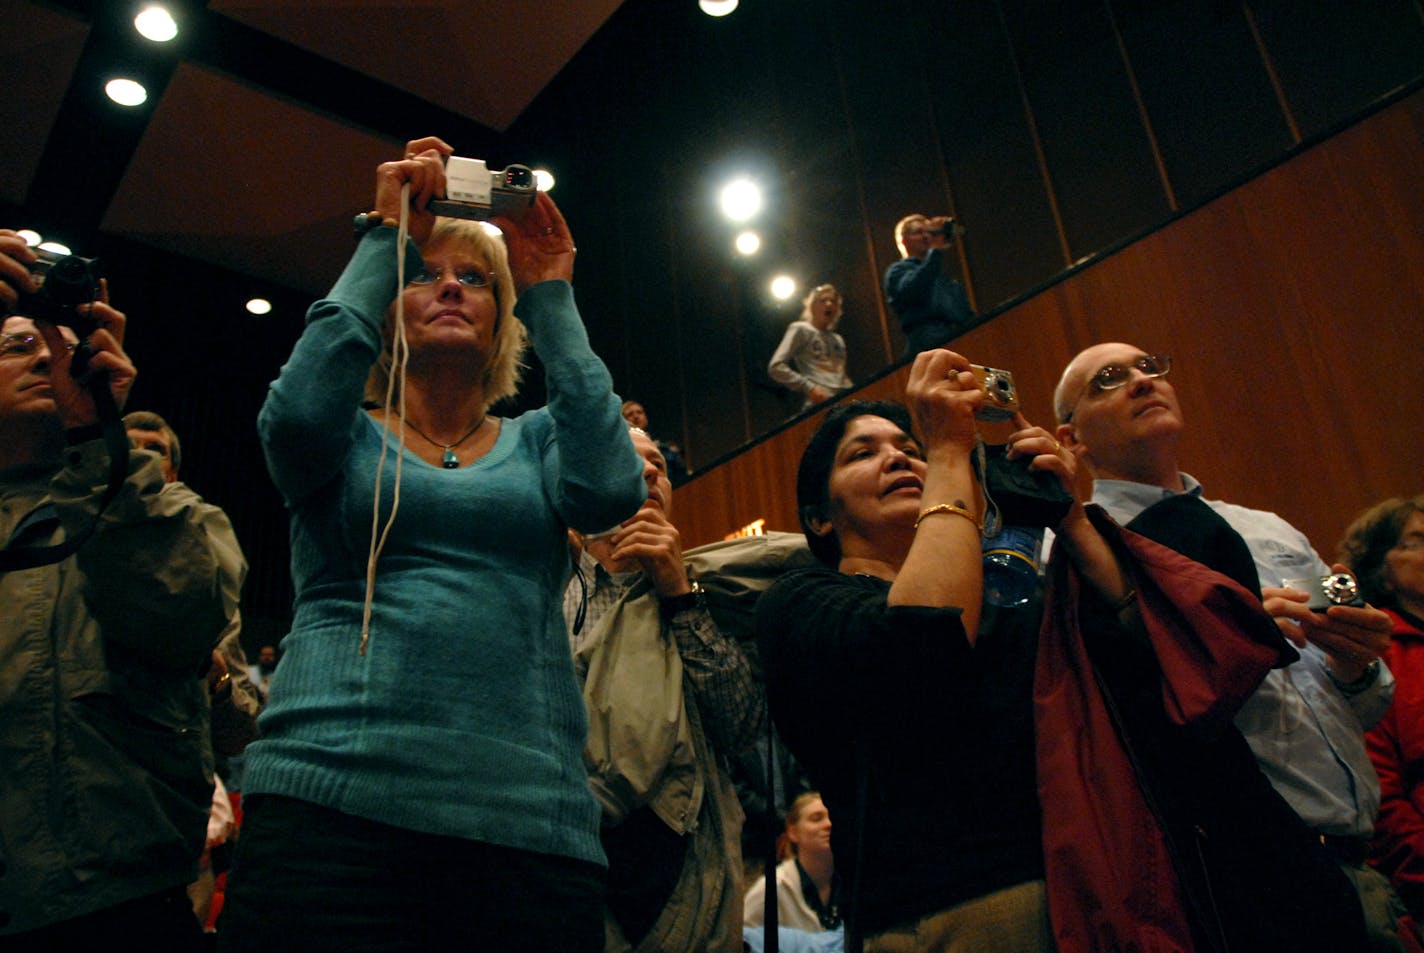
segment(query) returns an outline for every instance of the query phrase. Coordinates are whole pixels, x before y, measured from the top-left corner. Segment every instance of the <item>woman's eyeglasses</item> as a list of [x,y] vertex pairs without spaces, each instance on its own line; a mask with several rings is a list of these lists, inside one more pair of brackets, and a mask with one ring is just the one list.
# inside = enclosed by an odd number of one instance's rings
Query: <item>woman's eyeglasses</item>
[[[451,272],[456,280],[463,286],[471,288],[483,288],[489,286],[491,279],[491,274],[475,269],[465,269]],[[428,286],[439,282],[446,272],[444,268],[434,271],[427,268],[422,268],[407,278],[407,286]]]

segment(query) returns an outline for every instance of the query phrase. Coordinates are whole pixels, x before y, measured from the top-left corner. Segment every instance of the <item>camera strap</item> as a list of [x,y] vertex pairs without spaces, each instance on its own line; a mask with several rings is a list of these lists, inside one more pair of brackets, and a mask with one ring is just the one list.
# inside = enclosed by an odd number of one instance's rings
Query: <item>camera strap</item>
[[1000,508],[991,491],[987,471],[987,458],[985,444],[982,437],[976,437],[976,446],[972,461],[973,468],[985,498],[985,511],[981,537],[986,540],[991,539],[998,535],[1002,529],[1002,516]]
[[[118,494],[127,476],[129,461],[129,445],[126,431],[109,387],[107,373],[92,375],[86,385],[94,401],[109,458],[108,482],[99,500],[98,509],[90,523],[79,532],[60,543],[51,546],[7,548],[0,551],[0,573],[23,570],[58,563],[77,552],[94,533],[105,509]],[[13,543],[37,523],[27,518],[12,538]],[[52,503],[40,509],[53,508]]]

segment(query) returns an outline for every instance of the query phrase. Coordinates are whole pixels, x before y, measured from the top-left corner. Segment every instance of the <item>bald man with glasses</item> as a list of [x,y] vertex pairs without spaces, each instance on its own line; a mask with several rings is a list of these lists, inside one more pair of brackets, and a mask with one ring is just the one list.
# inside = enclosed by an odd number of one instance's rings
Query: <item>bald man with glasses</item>
[[1326,614],[1308,609],[1306,593],[1287,586],[1290,581],[1317,580],[1331,572],[1303,534],[1277,515],[1204,498],[1201,484],[1178,468],[1177,448],[1185,422],[1169,375],[1172,359],[1123,343],[1102,343],[1082,351],[1068,364],[1054,393],[1057,439],[1086,465],[1094,480],[1093,500],[1124,526],[1158,502],[1184,494],[1200,499],[1244,539],[1259,576],[1264,605],[1301,657],[1285,668],[1272,670],[1234,719],[1273,786],[1319,837],[1361,896],[1372,950],[1396,950],[1397,900],[1379,874],[1364,864],[1380,796],[1379,784],[1364,747],[1364,733],[1384,715],[1393,697],[1394,679],[1381,660],[1389,645],[1389,617],[1373,607],[1332,606]]

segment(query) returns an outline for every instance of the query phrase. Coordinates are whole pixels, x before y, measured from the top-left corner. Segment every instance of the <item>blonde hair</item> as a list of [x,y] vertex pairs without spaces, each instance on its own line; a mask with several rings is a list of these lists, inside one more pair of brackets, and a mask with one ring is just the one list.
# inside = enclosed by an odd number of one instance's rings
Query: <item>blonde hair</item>
[[811,289],[803,300],[803,309],[799,320],[812,324],[812,307],[820,295],[828,291],[834,296],[836,309],[827,330],[834,330],[843,315],[843,308],[844,296],[831,284],[822,284]]
[[[524,354],[528,342],[525,327],[514,315],[516,295],[503,240],[489,234],[479,222],[440,217],[422,249],[446,242],[459,244],[485,264],[491,273],[497,315],[492,351],[484,367],[481,383],[484,390],[484,410],[498,402],[515,394],[525,369]],[[371,370],[365,388],[365,400],[382,405],[386,398],[393,362],[394,304],[388,309],[382,332],[382,350]],[[396,380],[392,399],[399,401],[401,380]]]
[[821,792],[814,790],[804,792],[795,798],[785,815],[784,820],[785,828],[777,838],[776,847],[776,859],[781,862],[794,857],[798,852],[797,845],[791,841],[789,830],[799,821],[813,802],[822,800]]
[[923,220],[928,224],[929,220],[927,216],[922,213],[913,213],[901,219],[896,225],[894,231],[895,242],[902,257],[909,257],[904,243],[903,233],[910,224],[918,220]]

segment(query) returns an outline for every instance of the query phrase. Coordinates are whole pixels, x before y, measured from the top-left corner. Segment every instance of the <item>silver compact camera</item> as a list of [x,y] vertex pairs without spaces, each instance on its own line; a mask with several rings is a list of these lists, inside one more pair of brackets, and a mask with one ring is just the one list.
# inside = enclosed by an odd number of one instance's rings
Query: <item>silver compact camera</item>
[[1013,376],[1010,371],[979,365],[971,364],[970,369],[977,383],[989,399],[976,415],[979,419],[987,421],[1010,421],[1020,409],[1020,405]]
[[1356,579],[1348,573],[1333,573],[1322,577],[1311,579],[1294,579],[1285,581],[1286,586],[1307,592],[1309,596],[1307,607],[1316,612],[1324,612],[1333,605],[1363,607],[1367,605],[1366,601],[1361,597]]
[[517,220],[533,205],[538,189],[533,169],[515,164],[498,171],[489,170],[484,160],[450,156],[446,162],[446,198],[430,200],[428,209],[438,215],[473,220],[486,220],[496,216]]

